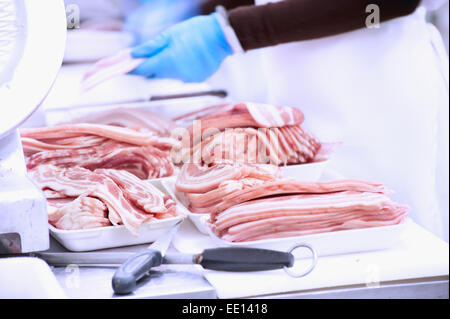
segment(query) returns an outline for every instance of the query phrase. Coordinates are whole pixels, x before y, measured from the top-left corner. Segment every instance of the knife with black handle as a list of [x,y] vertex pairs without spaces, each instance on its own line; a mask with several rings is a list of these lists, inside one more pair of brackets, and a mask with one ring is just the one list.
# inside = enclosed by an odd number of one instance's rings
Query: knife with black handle
[[[119,265],[112,279],[112,286],[116,294],[130,294],[137,286],[138,281],[142,278],[153,268],[165,264],[199,264],[205,269],[233,272],[245,272],[284,269],[287,274],[293,277],[301,277],[310,273],[316,265],[317,257],[315,250],[308,244],[298,244],[286,252],[265,249],[242,247],[226,247],[207,249],[198,254],[173,253],[165,254],[174,231],[176,233],[177,225],[169,233],[148,247],[136,252],[103,252],[65,253],[40,253],[36,255],[52,265],[66,265],[74,263],[81,265]],[[301,247],[309,249],[312,254],[312,262],[308,270],[300,274],[290,273],[296,261],[291,251]]]
[[112,285],[113,289],[116,294],[128,294],[135,290],[138,281],[148,273],[153,267],[157,267],[161,265],[163,261],[163,258],[161,252],[155,249],[147,248],[128,259],[117,269],[112,279]]
[[148,248],[136,254],[124,262],[116,271],[112,280],[112,285],[116,294],[126,294],[130,293],[136,288],[137,282],[149,272],[153,267],[157,267],[163,264],[199,264],[205,269],[235,272],[242,272],[272,270],[292,267],[294,263],[294,256],[290,253],[263,249],[232,247],[230,248],[221,248],[207,249],[199,254],[169,254],[163,257],[160,251],[154,249]]
[[195,255],[194,260],[204,268],[214,270],[235,272],[258,271],[279,269],[292,267],[294,263],[294,256],[290,253],[264,249],[237,247],[227,247],[225,248],[216,248],[204,250],[201,254]]

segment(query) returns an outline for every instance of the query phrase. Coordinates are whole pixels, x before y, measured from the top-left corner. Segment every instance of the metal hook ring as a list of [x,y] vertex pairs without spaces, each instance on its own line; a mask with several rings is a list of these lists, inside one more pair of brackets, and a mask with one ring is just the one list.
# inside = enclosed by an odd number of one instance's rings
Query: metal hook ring
[[290,277],[297,278],[303,277],[309,274],[315,267],[317,263],[317,254],[313,247],[310,245],[306,243],[299,243],[292,247],[287,253],[291,253],[295,250],[299,248],[306,248],[311,251],[311,252],[313,256],[313,260],[310,266],[304,273],[298,274],[293,273],[288,267],[283,267],[283,269]]

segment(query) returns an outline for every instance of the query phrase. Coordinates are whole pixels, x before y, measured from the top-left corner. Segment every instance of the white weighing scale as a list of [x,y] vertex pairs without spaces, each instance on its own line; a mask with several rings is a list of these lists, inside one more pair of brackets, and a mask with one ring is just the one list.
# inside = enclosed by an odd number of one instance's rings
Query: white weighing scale
[[40,105],[47,95],[58,73],[64,56],[67,24],[64,4],[63,0],[0,0],[0,254],[15,254],[47,250],[49,246],[49,235],[45,197],[27,176],[25,162],[18,128]]

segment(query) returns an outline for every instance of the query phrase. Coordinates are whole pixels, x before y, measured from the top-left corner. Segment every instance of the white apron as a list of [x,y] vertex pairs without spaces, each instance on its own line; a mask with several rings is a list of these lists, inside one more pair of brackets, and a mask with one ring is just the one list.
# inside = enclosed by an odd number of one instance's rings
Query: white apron
[[[364,29],[321,39],[293,43],[267,48],[230,60],[214,79],[234,71],[242,90],[233,96],[240,99],[267,100],[262,102],[299,107],[305,114],[305,125],[323,141],[342,141],[343,145],[333,157],[332,167],[348,177],[378,181],[395,191],[392,196],[395,201],[411,206],[411,218],[432,232],[448,241],[448,195],[449,191],[448,168],[448,109],[449,97],[448,74],[448,58],[437,30],[425,21],[426,8],[421,7],[412,15],[381,23],[380,28]],[[237,60],[246,61],[252,60],[261,52],[266,83],[261,83],[261,68],[251,70],[242,65],[241,74],[232,64],[239,65]],[[251,89],[247,96],[242,91],[253,87],[256,83],[265,89],[259,94]],[[256,0],[257,5],[276,1]]]

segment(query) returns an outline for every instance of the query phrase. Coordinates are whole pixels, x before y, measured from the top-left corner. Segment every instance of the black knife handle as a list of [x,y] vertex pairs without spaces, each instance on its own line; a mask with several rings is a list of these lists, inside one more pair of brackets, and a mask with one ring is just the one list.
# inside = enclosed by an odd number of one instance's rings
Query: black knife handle
[[286,267],[292,267],[294,263],[294,256],[290,253],[264,249],[237,247],[228,247],[222,248],[206,249],[199,257],[199,264],[206,269],[237,272],[257,271],[280,269]]
[[136,287],[137,281],[143,277],[152,267],[156,267],[161,265],[163,258],[160,251],[152,249],[145,249],[130,258],[116,270],[112,280],[112,286],[116,294],[130,294]]

